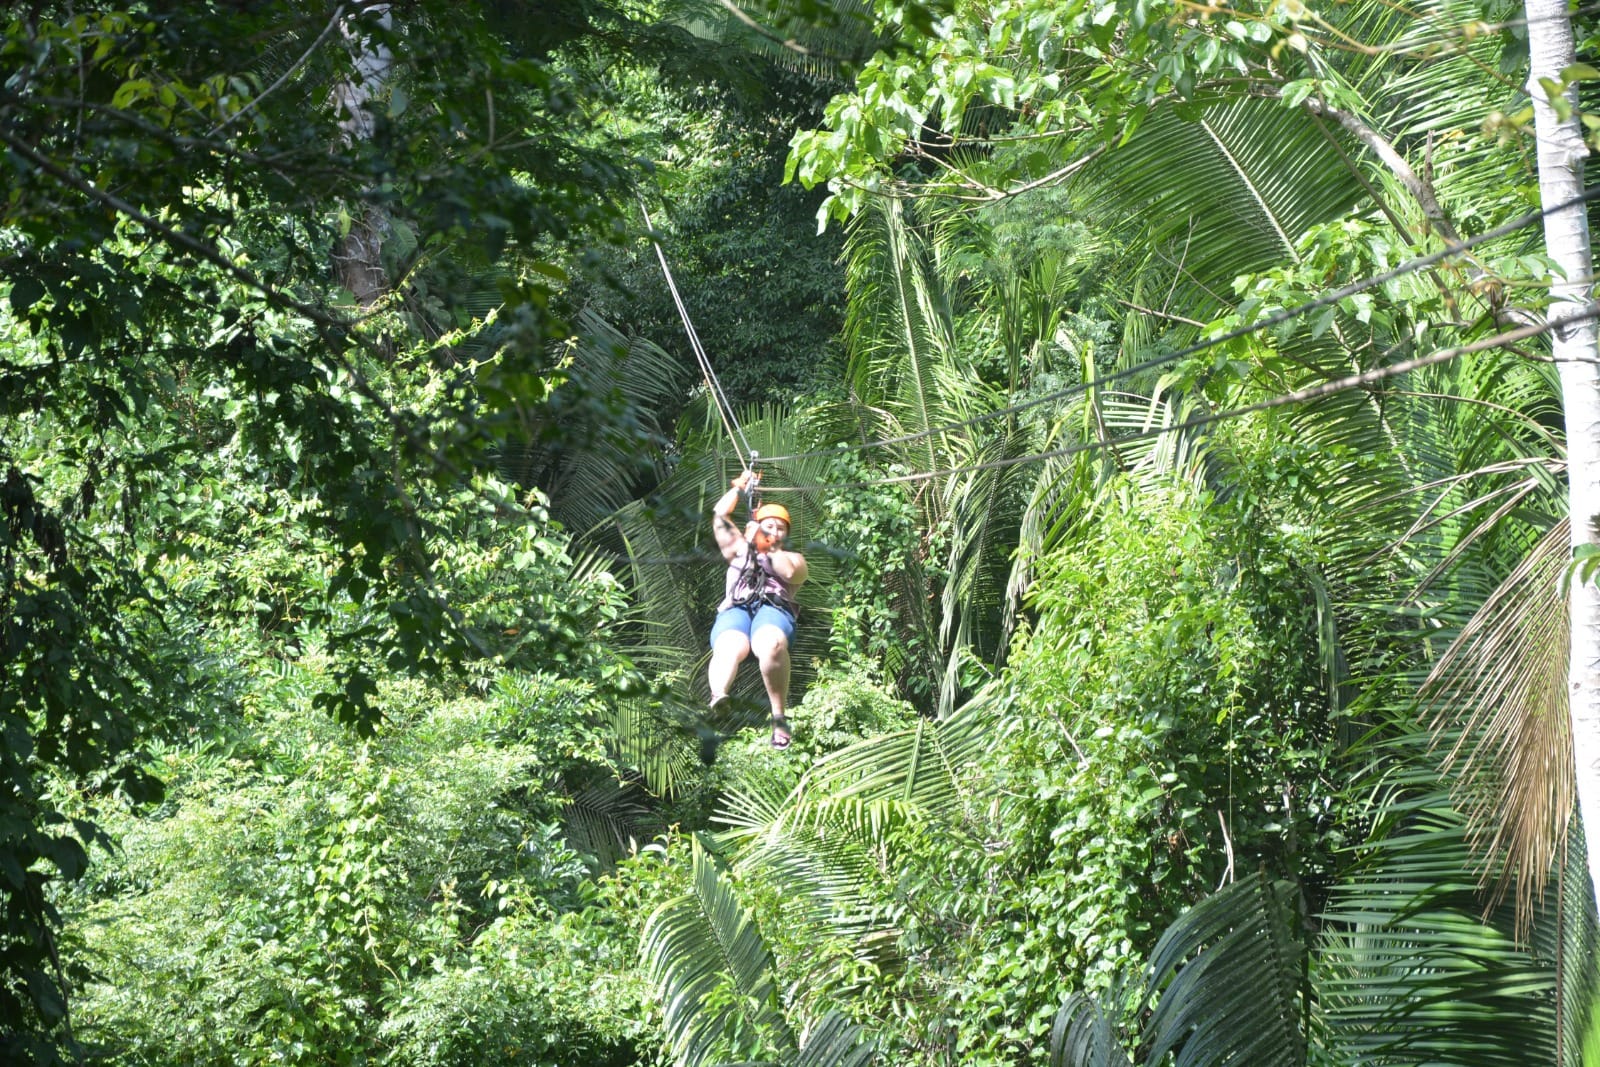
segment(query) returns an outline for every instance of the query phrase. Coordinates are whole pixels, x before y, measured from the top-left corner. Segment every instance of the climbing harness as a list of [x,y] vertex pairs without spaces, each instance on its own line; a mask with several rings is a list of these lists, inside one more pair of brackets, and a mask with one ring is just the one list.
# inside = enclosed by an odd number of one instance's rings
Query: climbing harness
[[[750,544],[733,587],[737,596],[732,602],[732,606],[746,609],[753,613],[762,606],[771,606],[788,613],[791,619],[798,621],[799,610],[787,585],[772,571],[770,562],[759,559],[754,546]],[[779,596],[771,592],[773,582],[782,589],[785,595]]]
[[[734,606],[756,609],[764,604],[779,608],[789,613],[792,618],[798,618],[798,607],[792,601],[792,593],[787,599],[771,594],[768,579],[787,590],[786,585],[759,556],[755,543],[746,541],[747,550],[732,588],[742,594],[732,602]],[[793,525],[788,509],[780,504],[762,504],[759,493],[760,473],[752,470],[742,491],[751,521],[760,522],[766,519],[779,519],[787,526]]]

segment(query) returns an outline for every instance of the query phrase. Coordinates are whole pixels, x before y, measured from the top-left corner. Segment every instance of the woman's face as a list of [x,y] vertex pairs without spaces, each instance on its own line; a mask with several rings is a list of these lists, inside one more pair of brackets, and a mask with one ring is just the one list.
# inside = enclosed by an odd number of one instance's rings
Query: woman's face
[[754,539],[757,550],[763,552],[768,552],[781,545],[788,532],[788,524],[779,519],[773,518],[765,518],[758,523]]

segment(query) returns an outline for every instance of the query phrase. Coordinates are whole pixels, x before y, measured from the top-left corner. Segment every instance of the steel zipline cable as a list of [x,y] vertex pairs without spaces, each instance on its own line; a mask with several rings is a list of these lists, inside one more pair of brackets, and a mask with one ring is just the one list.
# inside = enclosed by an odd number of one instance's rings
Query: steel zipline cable
[[710,396],[744,470],[750,472],[757,455],[745,438],[736,416],[692,323],[686,306],[677,288],[661,244],[655,237],[655,229],[647,208],[641,196],[639,203],[647,230],[675,305],[682,321],[692,349],[707,385]]
[[[934,478],[1000,468],[1106,450],[1137,441],[1148,440],[1234,418],[1317,399],[1372,384],[1478,352],[1489,350],[1548,333],[1553,327],[1547,322],[1526,325],[1461,346],[1441,349],[1424,356],[1379,367],[1226,410],[1206,413],[1177,423],[1150,428],[1113,439],[1102,439],[957,468],[845,483],[763,487],[768,492],[810,492],[871,487],[928,480]],[[687,553],[669,556],[631,557],[613,553],[601,553],[615,560],[638,565],[666,565],[703,562],[717,558],[714,553]],[[1585,318],[1600,318],[1600,302],[1590,302],[1581,314],[1562,320],[1567,323]]]
[[[1175,433],[1232,418],[1317,399],[1453,360],[1462,356],[1507,345],[1547,333],[1553,326],[1543,322],[1519,327],[1470,344],[1438,350],[1428,355],[1391,364],[1226,410],[1204,414],[1182,422],[1151,428],[1111,439],[1096,440],[1065,447],[954,468],[885,477],[858,482],[762,487],[769,492],[812,492],[916,482],[1070,456],[1105,449]],[[1563,325],[1586,318],[1600,318],[1600,303],[1590,302],[1581,314],[1564,319]]]
[[[962,421],[903,436],[760,459],[772,463],[850,454],[920,439],[983,422],[1044,403],[1069,399],[1112,382],[1160,367],[1246,335],[1271,328],[1397,278],[1423,270],[1454,255],[1541,221],[1548,213],[1600,198],[1600,184],[1564,203],[1527,214],[1440,251],[1415,258],[1393,268],[1257,322],[1097,379]],[[1514,329],[1467,345],[1439,350],[1427,356],[1380,367],[1243,406],[1121,436],[960,467],[852,482],[785,486],[763,486],[763,491],[800,493],[910,483],[1092,452],[1195,428],[1231,418],[1307,401],[1371,384],[1466,355],[1542,335],[1552,328],[1547,322]],[[743,445],[741,460],[747,471],[756,457],[744,438],[722,392],[674,286],[672,291],[720,414],[737,448]],[[700,554],[629,558],[634,564],[667,564],[700,561]],[[1600,317],[1600,304],[1590,303],[1580,317]],[[664,255],[656,242],[657,253],[672,286]]]
[[1528,213],[1485,232],[1433,253],[1413,258],[1389,270],[1348,285],[1258,321],[1106,375],[1091,382],[1081,383],[968,418],[904,435],[777,456],[761,457],[764,463],[778,463],[851,454],[911,442],[973,426],[1045,404],[1069,400],[1123,379],[1134,377],[1197,355],[1211,348],[1277,326],[1336,303],[1367,290],[1433,266],[1449,258],[1542,221],[1547,214],[1600,198],[1600,184],[1564,203]]

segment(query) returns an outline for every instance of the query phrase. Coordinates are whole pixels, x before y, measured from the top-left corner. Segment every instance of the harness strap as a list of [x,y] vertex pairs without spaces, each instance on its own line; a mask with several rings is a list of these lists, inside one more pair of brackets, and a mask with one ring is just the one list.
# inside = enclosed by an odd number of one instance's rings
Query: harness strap
[[730,606],[747,610],[754,614],[755,610],[763,606],[775,608],[784,612],[797,622],[798,616],[798,608],[788,603],[766,596],[759,596],[746,600],[736,601]]
[[[752,607],[764,604],[780,608],[788,613],[793,618],[798,619],[798,606],[773,597],[761,588],[751,590],[744,598],[731,600],[732,606],[739,607]],[[746,541],[747,549],[745,559],[734,585],[735,590],[746,584],[753,569],[783,584],[782,580],[770,568],[770,562],[764,567],[758,558],[753,545]]]

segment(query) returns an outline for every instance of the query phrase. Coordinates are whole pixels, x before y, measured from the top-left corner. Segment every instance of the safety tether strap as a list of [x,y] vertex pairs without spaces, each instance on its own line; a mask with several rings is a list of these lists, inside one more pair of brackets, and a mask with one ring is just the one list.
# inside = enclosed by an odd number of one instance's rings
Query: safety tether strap
[[683,323],[692,349],[706,382],[714,404],[744,471],[751,471],[757,454],[751,449],[740,428],[736,417],[694,328],[683,300],[676,286],[661,244],[654,238],[654,227],[642,197],[640,207],[667,284]]

